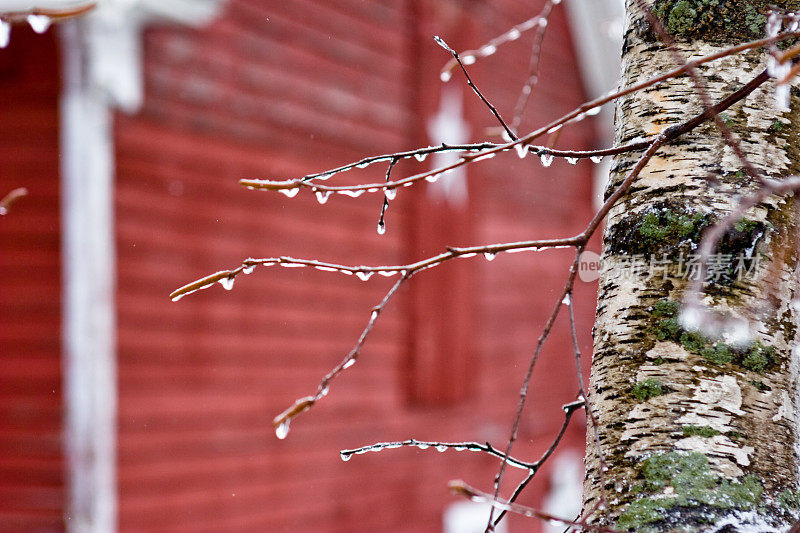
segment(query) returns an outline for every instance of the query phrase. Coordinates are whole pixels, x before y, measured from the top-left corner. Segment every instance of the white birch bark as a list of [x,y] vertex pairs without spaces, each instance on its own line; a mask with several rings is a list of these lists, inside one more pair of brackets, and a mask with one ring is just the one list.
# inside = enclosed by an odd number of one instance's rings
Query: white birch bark
[[[751,340],[759,344],[736,344],[741,328],[714,342],[681,330],[674,310],[688,284],[687,263],[703,227],[733,210],[739,196],[757,188],[731,149],[725,146],[712,122],[706,124],[661,149],[609,215],[604,241],[603,270],[599,286],[591,383],[601,451],[609,469],[603,473],[593,430],[589,427],[584,509],[588,513],[605,493],[607,505],[592,522],[603,522],[621,530],[654,531],[785,531],[797,518],[798,461],[797,390],[798,361],[791,353],[797,339],[797,316],[790,303],[797,295],[795,201],[775,196],[747,213],[745,222],[727,236],[715,256],[734,270],[739,255],[758,257],[746,264],[752,271],[739,280],[734,274],[709,285],[704,302],[748,321]],[[792,92],[790,113],[776,105],[774,82],[769,82],[727,111],[725,119],[737,136],[749,161],[761,172],[773,178],[799,173],[800,165],[798,134],[800,99]],[[656,134],[703,111],[690,77],[680,77],[622,99],[617,104],[616,142],[622,143]],[[670,55],[652,35],[635,0],[628,0],[622,83],[625,87],[676,66]],[[712,102],[721,100],[763,70],[767,55],[758,51],[700,66]],[[745,40],[735,29],[707,38],[677,38],[677,47],[686,59],[700,57]],[[620,181],[639,155],[620,156],[615,162],[610,188]],[[652,254],[660,261],[655,270],[636,273],[629,263],[639,253],[649,269]],[[737,9],[762,9],[760,2],[737,2]],[[667,11],[679,3],[697,6],[711,2],[666,2]],[[720,178],[717,184],[707,181],[709,174]]]

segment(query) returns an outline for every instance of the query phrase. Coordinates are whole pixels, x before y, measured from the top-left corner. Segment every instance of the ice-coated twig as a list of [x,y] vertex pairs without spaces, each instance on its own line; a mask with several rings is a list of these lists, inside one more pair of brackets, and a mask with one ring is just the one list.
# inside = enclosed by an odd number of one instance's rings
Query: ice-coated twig
[[0,18],[5,21],[14,23],[27,21],[29,16],[41,16],[56,20],[72,18],[83,15],[94,9],[97,5],[96,1],[79,2],[76,6],[69,8],[46,8],[36,7],[32,9],[4,12],[0,10]]
[[[394,190],[390,193],[389,189],[385,189],[383,201],[377,228],[378,234],[384,234],[386,230],[385,221],[385,214],[389,204],[389,198],[390,194],[394,194]],[[390,180],[391,171],[397,162],[397,159],[391,159],[387,169],[385,179],[387,184]]]
[[445,252],[411,263],[400,265],[368,266],[353,266],[315,260],[300,259],[286,256],[254,259],[250,258],[243,261],[241,265],[231,270],[222,270],[189,283],[172,292],[170,298],[176,301],[189,294],[209,287],[219,282],[227,289],[232,288],[235,277],[242,273],[249,274],[257,266],[309,267],[324,271],[337,272],[347,275],[355,275],[365,282],[375,274],[388,277],[399,274],[414,273],[437,265],[441,263],[458,257],[469,258],[482,254],[490,260],[499,253],[509,253],[539,251],[547,249],[575,246],[582,242],[583,237],[576,236],[558,239],[549,239],[503,243],[464,247],[448,247]]
[[448,487],[453,494],[465,497],[476,502],[489,503],[493,508],[547,521],[551,523],[578,528],[586,531],[590,531],[606,533],[618,533],[618,531],[608,527],[589,524],[583,521],[576,521],[558,517],[534,508],[510,502],[474,488],[470,486],[461,480],[453,480],[448,483]]
[[[404,447],[416,447],[423,450],[428,449],[432,449],[441,452],[451,449],[457,451],[465,451],[482,452],[500,458],[506,457],[500,451],[489,443],[482,444],[475,442],[455,442],[421,441],[412,438],[404,441],[386,442],[382,442],[358,448],[339,451],[342,460],[347,461],[354,455],[358,455],[370,452],[377,452],[386,449],[394,449]],[[535,463],[529,463],[509,456],[508,461],[510,465],[526,470],[532,470],[539,466]],[[582,403],[577,407],[582,408]]]
[[583,401],[587,419],[591,422],[592,428],[592,432],[598,456],[600,483],[602,493],[600,502],[602,503],[606,500],[605,489],[605,484],[603,479],[608,468],[602,448],[599,432],[598,421],[594,414],[594,412],[589,391],[585,388],[583,374],[581,366],[581,355],[580,348],[577,336],[577,330],[574,311],[574,299],[570,290],[565,298],[569,313],[570,330],[574,357],[576,377],[579,387],[579,396]]
[[[608,95],[603,96],[587,102],[555,120],[514,141],[499,144],[489,143],[469,146],[468,150],[479,150],[464,156],[456,162],[449,165],[390,182],[363,184],[351,186],[328,186],[310,180],[317,179],[326,179],[339,172],[377,161],[408,157],[452,149],[449,145],[434,147],[368,158],[335,169],[290,180],[241,179],[238,184],[254,189],[279,190],[293,197],[303,186],[315,192],[331,192],[353,196],[357,196],[366,192],[374,192],[408,186],[422,180],[435,181],[440,175],[465,165],[515,148],[523,156],[528,151],[543,156],[555,156],[568,158],[599,157],[643,149],[651,144],[653,137],[619,147],[596,151],[564,151],[529,145],[532,141],[601,106],[618,98],[644,89],[680,75],[699,65],[794,37],[800,36],[800,32],[782,32],[775,36],[740,44],[688,62],[667,72]],[[666,128],[671,134],[670,140],[694,128],[698,124],[691,120],[677,127]],[[719,103],[713,110],[702,113],[692,120],[704,121],[723,110]],[[766,80],[759,80],[758,85]]]
[[[533,463],[534,467],[530,469],[528,475],[518,484],[507,502],[514,503],[524,489],[533,479],[539,469],[555,451],[566,431],[570,423],[573,413],[578,410],[585,407],[585,402],[582,398],[578,400],[564,405],[561,407],[564,412],[564,420],[560,429],[551,444],[538,460]],[[502,510],[493,523],[492,528],[496,527],[506,514],[506,510]]]
[[[304,187],[316,192],[331,192],[356,197],[366,192],[373,193],[410,185],[423,180],[436,181],[440,176],[462,165],[488,157],[492,157],[497,153],[515,150],[521,158],[529,153],[542,157],[565,158],[571,163],[581,159],[590,159],[596,163],[606,156],[642,149],[649,144],[645,141],[634,141],[621,146],[594,150],[564,150],[535,145],[511,143],[485,143],[470,145],[475,148],[454,148],[451,144],[421,149],[417,153],[424,154],[451,151],[469,150],[477,153],[463,155],[460,161],[452,165],[434,169],[394,181],[370,183],[347,186],[329,186],[313,180],[321,178],[325,181],[335,174],[356,168],[359,164],[355,163],[334,169],[289,180],[270,180],[247,178],[238,180],[240,185],[252,189],[282,191],[289,196],[294,196],[299,189]],[[376,156],[379,161],[398,159],[407,157],[395,154]]]
[[[534,86],[538,83],[538,76],[542,44],[546,31],[551,12],[556,0],[547,0],[544,5],[538,19],[531,52],[531,56],[528,75],[524,83],[514,109],[511,127],[516,131],[520,124]],[[600,107],[594,109],[600,110]]]
[[320,382],[315,394],[298,399],[295,403],[273,419],[273,424],[277,437],[282,439],[287,436],[291,421],[298,415],[309,409],[328,393],[331,382],[341,373],[352,366],[356,362],[364,343],[381,313],[402,284],[415,274],[412,272],[407,272],[396,282],[383,298],[380,303],[372,308],[369,320],[359,337],[355,345],[340,363],[329,372]]
[[[470,451],[487,453],[499,458],[506,457],[502,452],[488,442],[482,444],[474,441],[454,442],[432,441],[422,441],[412,438],[403,441],[381,442],[353,449],[340,450],[340,455],[345,462],[354,455],[358,455],[370,452],[376,452],[386,449],[394,449],[404,447],[416,447],[423,450],[428,449],[434,449],[440,453],[450,449],[457,451]],[[577,410],[584,408],[585,402],[581,400],[568,403],[562,406],[565,413],[565,420],[554,441],[541,458],[533,462],[527,462],[512,457],[508,457],[508,464],[526,470],[536,471],[546,460],[554,450],[565,432],[573,413]]]
[[[472,64],[478,59],[489,56],[495,53],[500,45],[517,40],[525,32],[535,28],[541,28],[542,24],[544,10],[540,14],[514,26],[510,29],[497,37],[492,39],[478,49],[470,50],[466,50],[460,53],[463,62],[467,64]],[[449,81],[452,76],[452,71],[457,65],[457,60],[454,58],[447,62],[440,72],[440,77],[443,82]],[[552,5],[552,0],[548,0],[547,4]]]
[[464,74],[468,85],[473,91],[488,108],[498,121],[510,139],[511,140],[517,140],[517,136],[507,124],[504,120],[499,112],[493,104],[485,97],[474,83],[469,75],[467,70],[457,52],[453,49],[439,36],[435,36],[434,39],[439,45],[451,54]]

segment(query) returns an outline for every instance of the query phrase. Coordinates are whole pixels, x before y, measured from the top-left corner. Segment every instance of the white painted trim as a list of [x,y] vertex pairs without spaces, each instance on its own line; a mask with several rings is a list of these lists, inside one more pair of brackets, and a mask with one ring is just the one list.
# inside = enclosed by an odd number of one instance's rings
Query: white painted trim
[[[624,0],[573,0],[564,3],[570,22],[571,30],[586,93],[589,98],[595,98],[617,88],[620,78],[622,37],[624,14]],[[598,127],[597,131],[603,147],[611,146],[614,139],[613,126],[614,110],[613,105],[607,104],[597,118]],[[594,198],[597,208],[601,204],[610,169],[610,159],[606,158],[603,163],[595,167],[594,186]]]
[[63,85],[60,106],[61,178],[62,184],[63,348],[66,459],[68,486],[66,525],[70,533],[110,533],[117,529],[116,442],[117,391],[115,277],[113,107],[136,112],[142,101],[141,30],[146,21],[164,20],[199,25],[218,12],[219,0],[101,0],[96,10],[82,19],[68,22],[61,26]]
[[68,487],[66,522],[68,531],[79,533],[104,533],[116,530],[116,370],[115,347],[113,184],[113,148],[110,135],[111,118],[106,99],[98,88],[87,80],[85,73],[86,60],[81,21],[63,24],[61,35],[64,88],[61,99],[62,253],[64,300],[63,306],[65,431]]

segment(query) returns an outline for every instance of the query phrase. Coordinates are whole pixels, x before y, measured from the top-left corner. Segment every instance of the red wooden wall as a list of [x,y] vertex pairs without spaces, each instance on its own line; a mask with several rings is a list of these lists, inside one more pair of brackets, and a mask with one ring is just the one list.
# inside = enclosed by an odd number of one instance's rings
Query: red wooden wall
[[64,491],[60,354],[61,328],[61,304],[58,153],[58,118],[57,107],[59,88],[56,46],[52,35],[37,36],[26,28],[14,28],[13,45],[0,52],[0,198],[16,187],[26,187],[30,194],[14,203],[7,216],[0,216],[0,531],[59,531],[63,529]]
[[[423,187],[401,190],[388,211],[386,236],[375,234],[381,196],[334,197],[322,207],[307,193],[290,200],[278,194],[242,190],[236,183],[240,177],[295,177],[374,154],[426,145],[425,124],[439,106],[438,70],[448,57],[430,38],[438,33],[457,49],[474,48],[535,13],[541,2],[491,1],[227,0],[224,15],[204,31],[158,27],[147,32],[145,44],[145,106],[134,116],[117,115],[115,131],[119,405],[118,464],[120,531],[439,531],[443,508],[453,500],[444,486],[455,477],[488,490],[498,462],[478,454],[401,449],[340,461],[337,451],[387,439],[506,441],[524,369],[571,262],[570,251],[498,256],[491,264],[479,257],[419,274],[382,316],[357,365],[335,382],[327,399],[294,421],[287,440],[276,440],[270,419],[298,397],[313,392],[319,379],[348,352],[391,280],[374,276],[369,282],[307,269],[258,268],[227,293],[219,285],[172,304],[166,295],[184,283],[252,256],[290,255],[357,264],[399,263],[437,253],[446,245],[554,237],[580,230],[591,209],[591,164],[557,162],[545,171],[533,157],[522,161],[513,153],[478,163],[469,170],[469,204],[460,208],[434,201]],[[0,193],[22,184],[32,190],[0,224],[0,531],[61,529],[64,506],[61,426],[56,57],[51,35],[29,39],[16,27],[12,48],[0,52]],[[532,459],[545,448],[561,423],[561,406],[576,392],[567,326],[563,316],[538,364],[515,454]],[[564,13],[557,9],[548,28],[540,78],[523,131],[558,116],[583,100],[569,35]],[[508,116],[527,72],[529,41],[523,39],[469,68],[477,84]],[[457,74],[450,83],[463,89],[464,113],[476,140],[495,122]],[[583,351],[588,355],[595,287],[581,284],[577,301]],[[558,146],[589,147],[594,135],[589,124],[566,127]],[[538,506],[547,488],[548,468],[521,501]],[[578,420],[565,438],[565,448],[581,449],[584,429]],[[512,531],[538,531],[539,525],[512,516]],[[382,179],[384,169],[370,167],[351,179]],[[395,168],[397,176],[425,167],[415,163]],[[511,471],[506,488],[520,476]],[[27,53],[37,61],[18,61]]]
[[[286,441],[276,440],[269,420],[298,397],[313,392],[320,377],[347,353],[391,281],[376,277],[368,281],[303,269],[257,269],[228,292],[217,286],[172,304],[164,296],[193,278],[234,266],[248,256],[290,255],[361,264],[398,263],[436,252],[445,244],[549,237],[580,229],[590,206],[590,165],[556,163],[545,173],[534,159],[521,161],[512,153],[477,165],[470,172],[470,210],[448,220],[422,190],[403,189],[388,211],[386,236],[374,232],[381,196],[334,197],[322,207],[307,193],[290,200],[278,194],[242,190],[236,183],[240,177],[294,177],[371,155],[425,144],[425,122],[438,106],[438,69],[448,58],[430,37],[438,32],[459,49],[474,47],[536,13],[529,3],[502,1],[468,4],[449,11],[434,1],[413,12],[405,2],[313,1],[278,2],[231,0],[222,18],[203,31],[152,29],[146,40],[146,102],[140,115],[119,118],[116,130],[119,342],[119,521],[123,531],[438,531],[448,496],[445,482],[458,476],[488,489],[497,462],[474,454],[399,449],[340,462],[337,451],[377,441],[409,438],[505,442],[525,364],[570,262],[568,251],[464,261],[473,282],[444,292],[434,273],[421,273],[413,282],[432,290],[407,289],[382,317],[358,364],[332,386],[329,397],[295,421]],[[576,389],[565,325],[560,323],[538,370],[517,453],[528,458],[542,449],[561,422],[560,404],[572,400]],[[559,10],[552,21],[543,57],[543,82],[536,90],[528,124],[541,124],[582,101],[578,73],[562,66],[575,63],[564,16]],[[473,354],[414,352],[410,339],[422,326],[413,320],[421,309],[463,304],[465,294],[473,303],[473,328],[449,331],[456,346],[461,335],[471,339]],[[477,82],[508,113],[527,73],[528,41],[506,48],[472,68]],[[429,375],[470,384],[454,396],[415,404],[410,384]],[[485,108],[465,89],[465,112],[476,139],[493,123]],[[584,125],[567,129],[559,141],[565,146],[589,146],[593,131]],[[589,288],[578,312],[587,333],[593,309]],[[567,444],[580,448],[584,431],[578,422]],[[380,180],[384,169],[372,167],[359,175]],[[546,479],[527,501],[536,502],[547,486]],[[460,220],[469,227],[447,231],[447,223]],[[421,233],[428,235],[424,247],[408,238]],[[434,364],[409,367],[410,358],[419,358]],[[444,267],[445,277],[462,267]]]

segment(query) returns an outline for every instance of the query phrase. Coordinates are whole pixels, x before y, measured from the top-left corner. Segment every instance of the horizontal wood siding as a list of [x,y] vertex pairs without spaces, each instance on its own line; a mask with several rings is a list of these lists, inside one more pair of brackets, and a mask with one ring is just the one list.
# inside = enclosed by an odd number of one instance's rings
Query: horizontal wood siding
[[[321,207],[306,190],[292,200],[278,194],[244,190],[236,184],[241,177],[291,178],[367,156],[414,147],[428,118],[419,113],[417,79],[428,93],[438,90],[438,68],[448,57],[429,39],[417,43],[406,2],[342,0],[227,1],[223,16],[204,31],[169,28],[149,29],[145,43],[145,105],[138,115],[116,117],[119,365],[119,521],[121,531],[440,531],[443,508],[452,501],[444,485],[457,476],[488,489],[498,462],[472,453],[400,450],[358,456],[344,464],[337,451],[379,441],[405,438],[505,442],[522,374],[542,320],[566,274],[567,252],[468,260],[473,278],[475,352],[470,371],[470,390],[453,388],[455,401],[417,405],[408,402],[411,311],[420,294],[404,289],[382,316],[358,363],[332,386],[330,396],[294,421],[286,441],[275,438],[270,419],[296,399],[314,391],[319,378],[346,355],[391,281],[377,276],[367,281],[308,269],[260,268],[238,279],[230,293],[218,285],[172,304],[166,296],[180,285],[253,256],[289,255],[358,264],[380,264],[410,261],[409,227],[424,231],[433,219],[412,220],[412,205],[425,190],[402,189],[388,211],[386,236],[375,232],[382,196],[370,193],[355,199],[335,195]],[[578,229],[588,214],[591,190],[590,166],[556,163],[544,173],[538,162],[510,154],[477,164],[470,174],[472,238],[479,242],[560,235]],[[561,421],[560,403],[573,399],[576,390],[566,328],[561,323],[544,357],[534,393],[537,404],[525,417],[518,453],[525,458],[540,452]],[[543,82],[536,90],[526,125],[541,124],[579,102],[582,94],[577,72],[560,68],[574,60],[562,11],[554,16],[543,60]],[[529,45],[522,41],[473,66],[476,82],[508,114],[525,75]],[[459,49],[476,46],[536,12],[526,3],[497,0],[464,15],[473,29],[453,39]],[[467,90],[464,110],[476,139],[494,121]],[[579,125],[566,129],[558,145],[587,147],[593,140],[591,126]],[[580,325],[590,325],[593,308],[591,290],[581,290]],[[341,179],[382,180],[385,168],[375,166]],[[424,46],[432,59],[422,72],[415,71],[417,49]],[[578,422],[567,440],[581,447],[583,429]],[[445,231],[426,253],[452,242]],[[426,31],[439,26],[446,39],[447,24],[434,19]],[[411,164],[396,167],[398,177],[419,167]],[[537,502],[546,488],[546,482],[526,502]]]
[[61,288],[58,156],[58,64],[53,34],[35,35],[27,28],[15,27],[10,46],[0,52],[0,198],[16,187],[26,187],[30,194],[17,201],[6,216],[0,216],[0,532],[33,531],[47,532],[63,530],[64,490],[61,381]]

